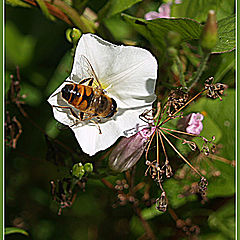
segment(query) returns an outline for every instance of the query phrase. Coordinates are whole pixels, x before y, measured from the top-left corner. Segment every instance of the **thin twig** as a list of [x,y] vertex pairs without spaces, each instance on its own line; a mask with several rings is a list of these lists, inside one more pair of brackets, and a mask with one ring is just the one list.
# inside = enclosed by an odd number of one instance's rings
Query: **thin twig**
[[177,111],[173,113],[171,117],[169,117],[163,121],[160,125],[161,126],[167,122],[172,119],[173,115],[174,116],[183,109],[194,100],[200,95],[207,90],[205,89],[203,90],[197,94],[192,98],[183,106],[177,110]]
[[202,176],[198,170],[194,167],[193,166],[184,156],[180,153],[170,141],[160,129],[159,131],[165,139],[177,154],[191,167],[200,177]]

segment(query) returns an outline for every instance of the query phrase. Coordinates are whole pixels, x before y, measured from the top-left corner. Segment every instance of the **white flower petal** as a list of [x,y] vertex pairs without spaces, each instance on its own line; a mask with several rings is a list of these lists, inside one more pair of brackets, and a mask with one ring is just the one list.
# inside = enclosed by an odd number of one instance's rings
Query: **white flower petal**
[[79,143],[83,151],[87,153],[91,156],[97,152],[106,149],[116,142],[117,139],[121,136],[129,137],[137,133],[140,128],[146,125],[143,121],[139,119],[139,116],[144,110],[153,108],[150,106],[145,107],[135,110],[131,110],[123,111],[120,115],[116,116],[111,120],[99,124],[102,134],[99,134],[99,130],[97,126],[93,123],[79,127],[77,125],[72,128]]
[[83,77],[80,69],[82,68],[81,55],[83,55],[88,59],[96,73],[96,74],[103,86],[111,96],[119,99],[119,107],[135,107],[147,105],[155,100],[155,96],[154,92],[157,75],[157,62],[150,52],[141,48],[129,46],[118,46],[105,41],[95,35],[89,34],[85,34],[81,38],[77,47],[73,67],[72,74],[81,78]]
[[[81,37],[76,50],[72,72],[70,77],[49,97],[48,101],[53,107],[53,111],[55,119],[64,124],[69,126],[73,130],[78,141],[84,152],[93,155],[97,152],[105,149],[109,147],[121,136],[129,137],[138,132],[142,125],[146,125],[143,121],[139,119],[139,115],[147,109],[151,109],[151,105],[156,97],[154,93],[155,84],[157,76],[157,62],[150,52],[140,48],[132,47],[117,46],[107,42],[98,37],[91,34],[85,34]],[[94,119],[80,122],[74,115],[79,115],[79,111],[64,100],[61,95],[61,89],[70,81],[78,83],[83,79],[93,76],[89,70],[91,66],[106,91],[108,96],[113,98],[116,102],[118,107],[116,115],[110,119],[104,118],[97,125],[98,120]],[[99,127],[100,127],[102,134],[99,134]]]

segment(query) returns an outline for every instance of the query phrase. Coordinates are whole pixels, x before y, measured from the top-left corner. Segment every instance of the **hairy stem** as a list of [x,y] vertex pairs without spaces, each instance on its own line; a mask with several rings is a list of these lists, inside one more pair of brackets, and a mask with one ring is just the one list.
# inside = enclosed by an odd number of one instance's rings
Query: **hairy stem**
[[182,64],[178,56],[175,56],[175,62],[177,66],[179,73],[179,79],[180,83],[183,87],[187,87],[187,85],[185,81],[185,77],[184,77]]
[[190,83],[190,85],[188,89],[189,92],[198,81],[206,67],[206,65],[210,55],[210,54],[208,51],[207,53],[205,52],[201,60],[200,65],[198,68],[197,72],[196,72],[195,76]]

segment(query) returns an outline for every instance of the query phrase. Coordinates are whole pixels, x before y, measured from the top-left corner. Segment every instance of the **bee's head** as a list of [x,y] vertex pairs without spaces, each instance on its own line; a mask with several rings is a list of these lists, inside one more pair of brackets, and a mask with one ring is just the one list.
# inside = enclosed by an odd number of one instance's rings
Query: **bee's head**
[[112,102],[111,111],[106,117],[106,118],[110,118],[116,114],[117,110],[117,105],[116,101],[112,98],[111,97]]
[[71,95],[71,92],[69,92],[73,89],[73,85],[71,84],[66,84],[61,90],[62,97],[66,100],[68,101]]

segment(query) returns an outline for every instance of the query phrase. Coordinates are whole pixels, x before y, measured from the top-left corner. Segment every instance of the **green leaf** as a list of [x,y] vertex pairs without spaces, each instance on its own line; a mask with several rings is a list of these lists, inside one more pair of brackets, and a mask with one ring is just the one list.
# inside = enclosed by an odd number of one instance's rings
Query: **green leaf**
[[130,228],[132,233],[136,236],[142,236],[140,235],[144,234],[144,227],[143,229],[142,224],[140,220],[135,216],[133,216],[130,221]]
[[32,106],[37,106],[41,103],[42,99],[42,93],[38,88],[34,87],[31,85],[27,83],[22,83],[21,86],[21,93],[22,95],[26,95],[26,99],[25,97],[24,102]]
[[[219,147],[217,152],[212,158],[211,164],[214,169],[219,170],[221,175],[215,178],[214,177],[214,181],[209,180],[208,193],[208,197],[212,198],[220,196],[231,196],[235,191],[235,181],[234,183],[235,173],[234,175],[235,169],[229,163],[225,163],[225,160],[230,162],[235,159],[235,92],[232,88],[225,91],[225,95],[222,101],[218,99],[213,100],[205,97],[201,99],[196,103],[193,104],[187,111],[194,112],[202,112],[205,116],[203,123],[204,127],[201,135],[211,140],[211,136],[216,135],[216,142]],[[205,171],[209,172],[210,168]],[[211,118],[211,121],[207,120]],[[217,125],[218,127],[214,126]]]
[[164,213],[156,209],[156,205],[154,204],[149,208],[145,208],[141,211],[142,217],[146,220],[147,220],[151,219],[155,217],[163,214]]
[[6,0],[6,3],[14,7],[16,7],[17,6],[30,8],[31,6],[26,3],[25,3],[20,0]]
[[220,231],[221,233],[227,237],[227,239],[235,239],[235,207],[234,200],[223,206],[215,212],[210,215],[208,219],[209,226],[213,229]]
[[71,51],[67,52],[61,60],[54,73],[52,77],[49,81],[48,85],[46,89],[46,96],[50,95],[53,91],[54,90],[69,76],[71,69],[73,60],[73,56],[71,52],[69,52]]
[[55,20],[55,17],[50,14],[46,5],[44,1],[42,0],[36,0],[36,1],[38,4],[44,15],[49,19],[53,21]]
[[187,42],[192,40],[199,39],[201,31],[202,26],[197,22],[190,19],[181,18],[175,19],[167,19],[161,18],[153,20],[146,20],[139,18],[134,17],[124,14],[122,14],[123,19],[134,27],[135,30],[145,37],[148,41],[162,52],[162,51],[166,49],[166,37],[169,31],[173,31],[179,33],[181,40]]
[[[216,83],[217,82],[222,82],[222,80],[227,73],[232,70],[233,72],[235,68],[235,52],[233,51],[231,52],[222,54],[222,61],[217,65],[218,67],[214,77]],[[234,79],[234,76],[233,77]]]
[[[209,198],[224,197],[232,196],[235,192],[235,171],[234,167],[230,165],[213,159],[210,163],[211,163],[211,165],[214,169],[219,171],[221,175],[217,177],[213,177],[209,180],[208,191],[207,197]],[[206,164],[208,163],[207,161]],[[210,168],[209,171],[210,173]]]
[[231,51],[236,47],[235,36],[235,16],[231,16],[223,19],[218,22],[218,34],[219,40],[216,46],[213,50],[212,52],[215,53],[220,53],[224,52]]
[[98,16],[99,19],[106,18],[107,18],[123,11],[129,8],[135,4],[143,0],[109,0],[106,5],[99,11]]
[[36,41],[32,36],[28,35],[22,35],[13,23],[12,23],[8,21],[6,23],[5,32],[7,41],[6,42],[6,61],[7,65],[11,65],[15,67],[17,65],[21,66],[19,68],[24,67],[28,65],[32,59],[33,58],[34,50],[36,43]]
[[[205,97],[201,99],[195,103],[187,110],[191,112],[201,112],[205,114],[205,118],[210,117],[218,126],[222,133],[222,137],[219,139],[219,143],[222,144],[221,152],[221,156],[226,158],[230,160],[234,160],[235,158],[235,101],[235,92],[232,88],[225,91],[225,96],[223,96],[223,100],[221,101],[218,99],[213,100]],[[214,135],[215,133],[211,129],[204,125],[204,130],[208,131],[210,134]]]
[[22,234],[28,236],[30,235],[24,230],[19,228],[13,227],[6,227],[5,230],[5,235],[17,233]]
[[215,240],[229,240],[225,238],[227,237],[225,237],[220,233],[210,233],[208,234],[201,235],[201,240],[210,240],[208,239]]
[[233,14],[234,12],[235,1],[233,0],[205,0],[195,1],[189,0],[185,0],[180,4],[172,4],[171,11],[171,16],[174,17],[185,17],[189,18],[194,19],[200,22],[205,22],[207,18],[208,12],[210,10],[215,10],[217,17],[218,20],[229,16]]
[[76,0],[72,0],[72,4],[74,9],[78,10],[79,14],[81,15],[86,7],[87,4],[89,0],[81,0],[83,1]]
[[188,180],[190,179],[183,181],[177,180],[173,178],[170,179],[165,181],[164,186],[165,192],[166,190],[166,195],[168,199],[169,206],[170,206],[174,209],[178,208],[190,201],[194,201],[198,198],[197,197],[196,195],[192,195],[185,197],[181,197],[180,195],[183,191],[185,185],[189,185],[190,186],[193,181],[194,180]]

